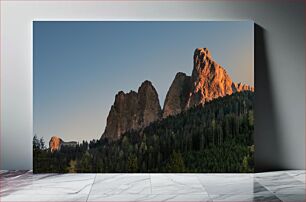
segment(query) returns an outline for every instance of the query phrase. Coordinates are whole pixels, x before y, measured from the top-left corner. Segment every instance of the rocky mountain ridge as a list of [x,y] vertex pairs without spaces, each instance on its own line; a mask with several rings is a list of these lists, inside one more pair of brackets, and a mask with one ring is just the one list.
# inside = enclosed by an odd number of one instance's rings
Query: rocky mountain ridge
[[[194,50],[193,63],[193,69],[190,77],[184,73],[178,71],[167,93],[164,104],[162,109],[159,102],[158,94],[152,83],[146,80],[142,83],[137,92],[131,91],[125,94],[122,90],[116,94],[114,103],[111,108],[107,118],[107,123],[104,132],[100,138],[112,141],[119,139],[122,134],[130,130],[137,130],[145,127],[154,122],[170,116],[176,115],[194,106],[203,105],[211,100],[238,92],[246,91],[250,91],[254,92],[254,87],[245,84],[233,82],[226,70],[215,61],[214,61],[210,52],[207,48],[198,48]],[[75,142],[65,142],[57,136],[53,136],[49,142],[49,147],[52,152],[59,150],[64,145],[72,146],[78,144]]]
[[193,63],[194,63],[193,67],[192,76],[187,76],[186,74],[179,72],[175,77],[166,96],[166,99],[164,104],[163,117],[164,118],[170,115],[174,115],[180,113],[181,111],[189,109],[191,107],[203,104],[217,98],[232,94],[236,92],[247,91],[254,91],[253,87],[243,84],[233,82],[231,78],[223,67],[213,60],[210,51],[206,48],[197,48],[194,53]]
[[188,76],[184,73],[181,72],[177,73],[167,93],[162,111],[159,104],[158,95],[154,87],[150,81],[146,81],[139,87],[138,92],[132,91],[125,93],[121,91],[116,95],[114,103],[109,113],[105,130],[101,138],[105,138],[109,140],[115,140],[120,138],[123,133],[127,131],[140,129],[148,125],[153,122],[169,116],[178,114],[185,110],[198,105],[203,104],[217,98],[232,94],[236,92],[247,91],[254,91],[253,87],[243,84],[233,82],[231,78],[223,67],[213,60],[210,51],[206,48],[197,48],[194,53],[193,62],[193,68],[192,75]]

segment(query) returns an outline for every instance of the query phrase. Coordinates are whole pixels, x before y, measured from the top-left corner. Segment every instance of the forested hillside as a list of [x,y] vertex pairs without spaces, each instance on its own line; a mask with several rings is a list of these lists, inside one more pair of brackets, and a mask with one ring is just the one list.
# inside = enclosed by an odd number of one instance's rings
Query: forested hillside
[[254,142],[253,138],[254,132],[254,92],[248,91],[244,91],[227,96],[218,98],[203,105],[191,108],[177,115],[168,117],[159,121],[154,122],[142,129],[124,133],[121,138],[115,141],[108,141],[107,139],[93,140],[88,143],[85,141],[75,147],[67,147],[63,146],[60,150],[52,153],[45,148],[43,139],[39,140],[35,136],[33,141],[34,161],[34,172],[58,172],[62,173],[67,172],[253,172],[254,166],[253,158],[254,150]]

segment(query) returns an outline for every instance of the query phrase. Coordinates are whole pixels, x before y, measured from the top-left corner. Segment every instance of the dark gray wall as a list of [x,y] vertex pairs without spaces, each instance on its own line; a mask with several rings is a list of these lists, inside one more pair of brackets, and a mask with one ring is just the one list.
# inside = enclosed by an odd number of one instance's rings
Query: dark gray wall
[[226,0],[222,1],[202,1],[188,2],[176,1],[162,2],[158,1],[152,2],[148,1],[120,2],[37,2],[9,1],[1,2],[1,60],[1,169],[32,169],[32,61],[32,20],[47,19],[65,19],[110,20],[114,19],[121,20],[246,20],[252,20],[256,23],[255,36],[256,43],[255,48],[256,55],[255,60],[256,114],[256,122],[255,137],[256,151],[255,158],[257,171],[279,169],[305,169],[305,53],[305,31],[304,27],[305,21],[303,1],[249,1]]

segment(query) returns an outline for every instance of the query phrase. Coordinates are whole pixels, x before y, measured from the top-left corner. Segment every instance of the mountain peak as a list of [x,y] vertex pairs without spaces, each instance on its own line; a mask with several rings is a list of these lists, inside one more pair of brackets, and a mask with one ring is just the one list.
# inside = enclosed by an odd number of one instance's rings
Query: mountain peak
[[191,83],[190,76],[188,76],[184,73],[180,72],[178,72],[175,77],[167,93],[163,109],[163,118],[165,118],[170,115],[175,115],[181,113],[182,111],[185,107],[190,90]]
[[141,85],[138,89],[138,92],[132,91],[128,93],[124,93],[121,91],[116,95],[114,104],[112,105],[111,109],[107,118],[107,124],[104,132],[101,138],[106,138],[110,140],[115,140],[120,138],[122,134],[130,130],[136,130],[146,126],[155,121],[161,118],[161,108],[159,103],[158,96],[157,92],[154,87],[150,81],[146,80]]
[[196,48],[194,52],[194,57],[197,57],[202,59],[202,60],[207,58],[211,58],[211,52],[207,49],[209,48]]
[[63,145],[64,146],[75,147],[78,143],[74,141],[67,142],[63,141],[60,137],[56,136],[52,136],[49,142],[49,148],[51,151],[52,152],[59,151]]
[[175,77],[175,78],[186,77],[186,74],[182,72],[178,72]]
[[154,89],[155,91],[155,89],[152,83],[151,82],[151,81],[146,80],[143,82],[142,83],[138,90],[138,93],[143,91],[146,90],[150,89],[153,90]]
[[222,97],[236,92],[247,91],[254,91],[254,87],[253,87],[239,83],[239,84],[233,82],[231,78],[223,67],[213,60],[210,51],[206,48],[196,48],[194,52],[193,62],[194,64],[192,73],[191,77],[186,76],[186,74],[180,72],[176,74],[175,78],[171,85],[167,94],[166,99],[164,104],[163,115],[164,118],[170,115],[174,115],[179,113],[191,107],[203,104],[219,97]]
[[63,141],[62,140],[62,139],[57,136],[52,136],[49,142],[49,147],[52,153],[53,152],[59,150],[60,150],[61,145]]
[[200,104],[202,104],[218,97],[223,97],[221,96],[229,95],[233,93],[232,84],[232,80],[227,73],[225,69],[212,59],[211,54],[207,48],[196,48],[194,56],[194,65],[192,74],[191,79],[192,83],[190,97],[187,103],[187,108]]
[[146,80],[142,82],[141,86],[152,86],[152,82],[148,80]]

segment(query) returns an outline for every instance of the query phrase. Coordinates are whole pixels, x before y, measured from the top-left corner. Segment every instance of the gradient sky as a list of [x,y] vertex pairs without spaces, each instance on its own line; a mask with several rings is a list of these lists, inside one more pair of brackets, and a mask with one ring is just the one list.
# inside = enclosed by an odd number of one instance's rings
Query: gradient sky
[[215,61],[224,67],[234,81],[254,85],[253,55],[254,51],[254,33],[253,22],[249,21],[165,22],[107,22],[93,21],[73,22],[35,21],[33,26],[34,56],[34,134],[45,139],[47,143],[52,135],[58,135],[65,141],[77,141],[99,139],[103,133],[106,123],[106,119],[117,92],[121,90],[125,92],[132,90],[136,91],[144,80],[150,80],[158,92],[161,105],[162,107],[167,92],[177,72],[181,71],[190,75],[193,67],[193,53],[196,47],[208,47]]

